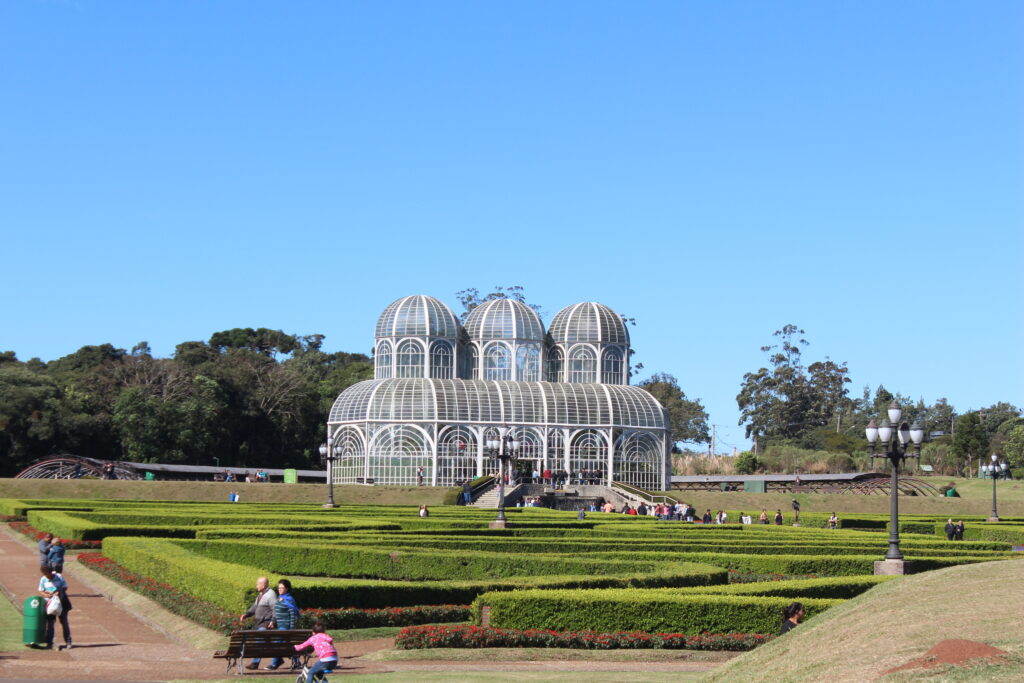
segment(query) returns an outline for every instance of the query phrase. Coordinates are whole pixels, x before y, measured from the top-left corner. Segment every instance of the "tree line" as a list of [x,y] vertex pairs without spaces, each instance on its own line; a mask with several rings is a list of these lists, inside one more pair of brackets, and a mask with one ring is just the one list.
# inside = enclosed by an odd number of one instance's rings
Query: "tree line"
[[930,403],[879,387],[873,392],[866,386],[860,396],[850,396],[847,364],[825,359],[806,364],[802,353],[809,344],[803,337],[805,331],[790,323],[774,333],[775,342],[761,347],[767,358],[767,365],[744,375],[737,401],[741,414],[739,422],[755,445],[754,450],[744,455],[740,469],[750,472],[757,470],[761,463],[757,456],[774,447],[793,447],[810,450],[864,455],[868,450],[863,430],[870,420],[883,418],[892,400],[903,410],[902,420],[921,423],[926,435],[926,442],[922,450],[922,463],[931,464],[940,472],[950,475],[976,473],[978,464],[993,452],[1003,454],[1014,468],[1024,468],[1024,419],[1019,408],[1007,402],[997,402],[988,407],[959,413],[945,396]]
[[322,351],[323,334],[300,336],[263,328],[238,328],[214,333],[208,341],[189,341],[178,344],[172,358],[155,358],[148,344],[142,341],[129,351],[106,344],[84,346],[74,353],[49,362],[38,360],[20,361],[12,350],[0,354],[0,474],[10,476],[41,456],[66,453],[95,458],[191,465],[307,467],[317,462],[316,449],[323,437],[327,411],[340,391],[354,383],[372,377],[372,362],[365,354]]

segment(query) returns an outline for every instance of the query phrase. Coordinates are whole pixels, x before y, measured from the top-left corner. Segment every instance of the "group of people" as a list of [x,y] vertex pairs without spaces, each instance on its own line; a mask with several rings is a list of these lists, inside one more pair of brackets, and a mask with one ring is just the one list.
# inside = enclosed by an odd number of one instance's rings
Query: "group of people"
[[[246,471],[242,479],[246,483],[270,483],[269,474],[263,469],[259,469],[253,473]],[[221,473],[214,474],[213,480],[217,482],[239,482],[238,476],[226,469]]]
[[38,549],[41,575],[37,591],[46,599],[45,607],[46,625],[44,649],[52,649],[54,641],[56,621],[60,621],[64,643],[60,649],[72,649],[71,631],[68,618],[72,605],[67,593],[68,585],[62,574],[64,562],[65,548],[61,540],[48,533],[39,540]]
[[[292,587],[289,580],[282,578],[278,582],[275,590],[270,588],[270,583],[268,577],[259,577],[256,583],[257,595],[253,603],[246,612],[241,615],[240,620],[243,623],[253,618],[253,628],[260,630],[292,630],[298,628],[300,609],[292,594]],[[320,672],[329,673],[338,665],[338,653],[333,643],[333,639],[326,631],[322,622],[318,621],[312,626],[313,636],[295,647],[296,652],[300,652],[308,647],[312,647],[319,661],[308,670],[306,681],[312,683],[314,677]],[[283,658],[273,658],[265,670],[274,671],[283,665]],[[258,670],[262,659],[255,658],[245,667],[251,670]],[[301,667],[297,656],[291,659],[291,670]]]
[[516,501],[516,507],[542,507],[542,505],[540,497],[534,496],[529,496]]
[[599,469],[589,470],[581,470],[577,472],[569,472],[565,470],[551,470],[546,468],[542,471],[535,468],[531,472],[532,483],[537,484],[542,483],[549,486],[562,486],[573,483],[580,485],[600,485],[603,478],[602,473]]
[[965,526],[963,520],[954,523],[952,519],[948,519],[944,529],[948,541],[960,541],[964,540],[964,534]]

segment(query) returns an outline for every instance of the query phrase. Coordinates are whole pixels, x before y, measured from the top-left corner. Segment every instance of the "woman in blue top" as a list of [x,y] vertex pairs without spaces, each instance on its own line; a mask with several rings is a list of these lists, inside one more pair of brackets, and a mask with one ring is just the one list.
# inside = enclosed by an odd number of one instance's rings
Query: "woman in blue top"
[[67,583],[60,573],[55,573],[49,566],[45,565],[40,568],[42,576],[39,583],[39,592],[48,600],[54,595],[58,596],[62,609],[59,617],[54,615],[46,614],[46,629],[45,640],[47,649],[52,649],[55,632],[55,622],[59,618],[65,643],[60,649],[70,649],[72,645],[70,628],[68,622],[68,612],[73,608],[67,596]]
[[[298,628],[300,610],[291,592],[291,582],[287,579],[280,579],[277,588],[277,601],[274,605],[274,615],[271,627],[280,630],[292,630]],[[277,670],[283,662],[283,658],[275,657],[266,670]],[[292,670],[297,669],[300,665],[298,657],[292,657]]]

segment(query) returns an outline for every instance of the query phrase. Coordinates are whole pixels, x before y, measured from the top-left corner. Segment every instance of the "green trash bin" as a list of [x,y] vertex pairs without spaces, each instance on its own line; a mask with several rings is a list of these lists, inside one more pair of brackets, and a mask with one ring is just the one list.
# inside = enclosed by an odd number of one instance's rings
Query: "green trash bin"
[[154,481],[156,478],[155,473],[147,471],[144,477],[146,481]]
[[23,640],[25,645],[45,645],[46,618],[45,609],[45,599],[41,596],[32,596],[25,599],[23,609]]

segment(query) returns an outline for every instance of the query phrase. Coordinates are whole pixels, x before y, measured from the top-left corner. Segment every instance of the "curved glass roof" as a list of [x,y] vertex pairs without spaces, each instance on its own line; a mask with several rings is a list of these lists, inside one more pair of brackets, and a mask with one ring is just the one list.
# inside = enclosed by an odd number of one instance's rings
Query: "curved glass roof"
[[348,388],[339,395],[330,411],[329,424],[375,421],[395,422],[486,423],[516,425],[616,426],[631,428],[666,429],[667,425],[663,408],[653,396],[638,387],[619,385],[467,380],[466,379],[402,379],[365,380]]
[[471,311],[465,323],[466,332],[472,340],[483,341],[497,340],[544,341],[545,335],[543,326],[537,313],[527,305],[514,299],[502,298],[484,302]]
[[621,344],[627,346],[630,342],[627,328],[620,316],[607,306],[596,302],[583,302],[564,308],[555,315],[550,324],[549,333],[555,343],[568,343],[579,342]]
[[454,339],[458,337],[459,326],[456,317],[444,303],[432,297],[424,295],[415,295],[401,298],[393,302],[387,307],[378,320],[375,334],[376,338],[387,337],[422,336],[447,338]]

